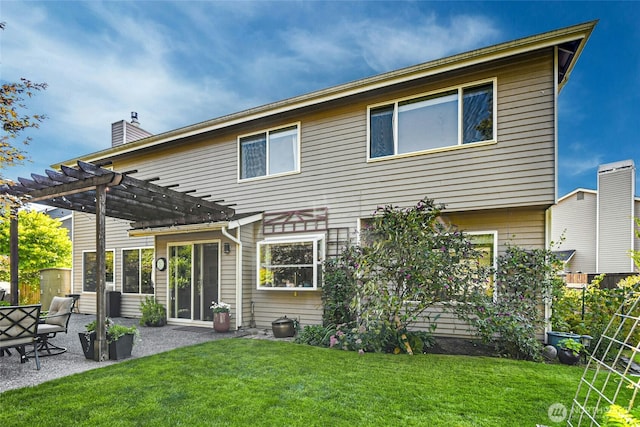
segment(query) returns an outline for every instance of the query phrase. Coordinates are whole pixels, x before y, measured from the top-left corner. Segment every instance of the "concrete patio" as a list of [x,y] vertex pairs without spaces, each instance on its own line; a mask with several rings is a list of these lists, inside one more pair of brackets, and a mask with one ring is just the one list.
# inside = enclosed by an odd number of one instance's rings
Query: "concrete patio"
[[[77,333],[85,330],[85,325],[95,319],[95,315],[77,314],[73,313],[70,321],[68,334],[59,334],[56,338],[52,339],[52,343],[67,348],[67,352],[60,355],[40,358],[41,370],[36,369],[35,359],[31,357],[27,363],[21,364],[17,351],[11,350],[12,355],[0,357],[0,393],[12,389],[35,385],[54,379],[89,370],[107,366],[121,361],[108,360],[101,362],[85,359]],[[116,323],[128,326],[137,325],[141,335],[134,345],[131,358],[138,358],[208,341],[226,338],[238,337],[271,338],[271,334],[265,331],[259,332],[255,330],[223,333],[217,333],[211,328],[188,326],[177,326],[169,325],[158,328],[138,326],[139,319],[121,318],[113,318]]]

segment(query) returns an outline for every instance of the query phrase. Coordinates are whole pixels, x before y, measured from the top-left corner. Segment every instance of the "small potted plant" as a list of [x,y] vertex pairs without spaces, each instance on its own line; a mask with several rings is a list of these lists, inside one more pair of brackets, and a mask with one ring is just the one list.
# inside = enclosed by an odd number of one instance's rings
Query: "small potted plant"
[[140,308],[142,315],[140,321],[140,325],[156,327],[160,326],[164,326],[166,323],[166,309],[162,304],[158,303],[155,297],[147,296],[144,301],[140,303]]
[[[115,324],[110,318],[106,318],[105,323],[107,342],[109,350],[109,359],[116,360],[130,357],[135,340],[139,333],[135,326],[129,327]],[[79,336],[86,359],[95,359],[95,341],[97,336],[96,329],[97,322],[94,320],[85,326],[86,332],[79,332]]]
[[230,305],[221,301],[219,302],[212,301],[211,308],[213,312],[214,320],[213,318],[214,330],[217,332],[225,332],[229,331],[230,325]]
[[586,349],[583,344],[573,339],[568,338],[562,340],[558,342],[558,357],[561,363],[569,365],[575,365],[579,361],[581,353]]

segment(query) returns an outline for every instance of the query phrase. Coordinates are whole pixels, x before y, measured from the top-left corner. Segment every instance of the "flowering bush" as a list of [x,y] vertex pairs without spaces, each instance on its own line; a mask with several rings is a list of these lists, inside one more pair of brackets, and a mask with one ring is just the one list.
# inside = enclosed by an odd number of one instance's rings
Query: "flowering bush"
[[212,301],[212,304],[210,308],[212,309],[214,313],[229,313],[231,308],[230,305],[221,301],[219,302]]

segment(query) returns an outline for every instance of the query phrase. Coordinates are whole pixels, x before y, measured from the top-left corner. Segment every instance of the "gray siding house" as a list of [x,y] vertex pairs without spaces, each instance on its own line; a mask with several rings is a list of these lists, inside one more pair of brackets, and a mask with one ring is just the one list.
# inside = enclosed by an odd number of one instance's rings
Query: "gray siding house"
[[[640,210],[640,199],[635,196],[635,178],[636,170],[633,160],[625,160],[608,164],[600,165],[598,169],[597,190],[577,189],[559,199],[557,204],[551,208],[552,239],[559,243],[558,248],[569,255],[565,265],[565,272],[575,274],[630,273],[638,271],[629,255],[629,250],[640,250],[640,242],[636,235],[635,217]],[[578,280],[587,280],[576,276],[570,276],[569,282],[574,284]]]
[[[556,201],[557,143],[557,99],[596,23],[590,22],[448,57],[306,94],[156,135],[137,134],[135,141],[127,138],[134,130],[125,122],[115,123],[112,147],[60,163],[72,167],[80,160],[122,172],[233,207],[236,215],[224,221],[132,229],[128,222],[111,218],[106,223],[107,283],[122,294],[122,316],[139,316],[139,302],[151,294],[167,307],[170,324],[212,325],[211,301],[224,301],[232,306],[232,326],[267,328],[281,315],[299,319],[302,326],[322,323],[322,263],[348,241],[356,239],[359,228],[381,204],[411,206],[425,196],[445,204],[447,218],[488,248],[493,260],[508,242],[535,249],[547,246],[548,210]],[[81,312],[95,313],[95,222],[92,215],[74,212],[73,292],[82,294],[79,303]],[[438,334],[465,335],[467,328],[445,314],[439,319]]]

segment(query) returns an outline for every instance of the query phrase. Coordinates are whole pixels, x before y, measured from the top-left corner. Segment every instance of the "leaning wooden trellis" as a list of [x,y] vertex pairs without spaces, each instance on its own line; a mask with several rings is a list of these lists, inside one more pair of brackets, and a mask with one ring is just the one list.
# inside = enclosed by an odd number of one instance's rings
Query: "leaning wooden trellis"
[[568,425],[573,427],[592,426],[603,426],[604,415],[614,404],[629,412],[634,408],[636,398],[640,389],[640,298],[637,294],[633,296],[624,302],[608,324],[597,344],[592,355],[589,359],[572,404],[568,419]]

